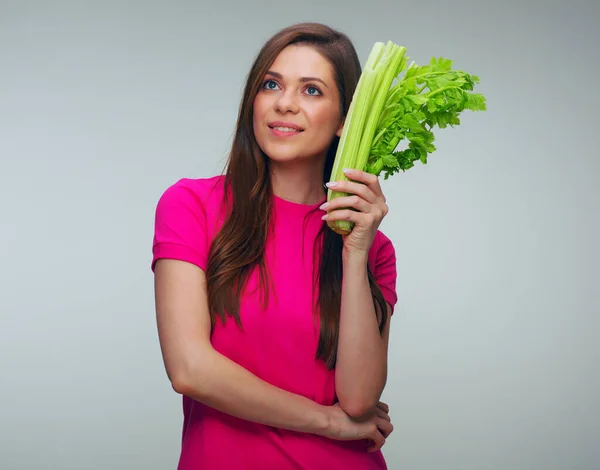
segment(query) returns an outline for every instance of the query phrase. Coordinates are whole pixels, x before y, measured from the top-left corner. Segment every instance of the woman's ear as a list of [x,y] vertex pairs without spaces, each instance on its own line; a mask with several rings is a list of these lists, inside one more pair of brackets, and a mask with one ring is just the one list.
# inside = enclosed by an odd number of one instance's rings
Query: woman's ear
[[337,131],[336,132],[336,136],[340,138],[343,130],[345,119],[346,118],[344,118],[341,123]]

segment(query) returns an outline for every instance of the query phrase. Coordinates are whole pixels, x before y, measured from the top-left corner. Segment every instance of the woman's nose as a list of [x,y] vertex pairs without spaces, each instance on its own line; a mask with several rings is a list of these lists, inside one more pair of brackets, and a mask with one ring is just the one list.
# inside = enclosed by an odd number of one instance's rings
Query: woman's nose
[[276,102],[276,108],[278,112],[284,113],[288,112],[297,113],[299,108],[297,103],[296,98],[291,91],[287,91],[280,94],[279,98]]

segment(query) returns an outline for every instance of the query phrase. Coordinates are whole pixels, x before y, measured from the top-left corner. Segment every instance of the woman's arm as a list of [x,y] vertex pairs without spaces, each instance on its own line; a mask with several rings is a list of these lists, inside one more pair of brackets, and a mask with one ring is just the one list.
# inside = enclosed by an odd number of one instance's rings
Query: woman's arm
[[328,436],[332,434],[331,408],[320,405],[307,398],[282,390],[263,381],[213,349],[210,342],[211,323],[207,305],[206,277],[204,271],[192,264],[178,260],[162,259],[157,261],[155,269],[155,294],[159,339],[167,373],[174,390],[227,414],[249,421],[285,429]]
[[[386,304],[386,312],[375,312],[367,271],[369,253],[381,222],[388,212],[386,201],[376,176],[359,170],[348,169],[343,171],[350,180],[327,183],[328,187],[350,195],[333,199],[320,207],[329,212],[322,218],[330,224],[342,219],[354,223],[352,231],[344,237],[344,245],[342,258],[343,272],[339,337],[338,341],[336,373],[336,392],[341,406],[350,416],[363,417],[373,411],[386,384],[387,374],[387,361],[391,313],[390,303]],[[378,324],[382,314],[388,315],[384,331],[380,333]],[[390,262],[395,263],[395,257],[388,257]]]
[[367,273],[367,254],[344,254],[340,326],[337,354],[336,377],[336,390],[341,407],[351,416],[361,417],[369,413],[376,407],[385,386],[387,378],[387,360],[391,313],[391,308],[387,305],[387,319],[383,334],[380,333],[378,322],[380,315],[376,315]]

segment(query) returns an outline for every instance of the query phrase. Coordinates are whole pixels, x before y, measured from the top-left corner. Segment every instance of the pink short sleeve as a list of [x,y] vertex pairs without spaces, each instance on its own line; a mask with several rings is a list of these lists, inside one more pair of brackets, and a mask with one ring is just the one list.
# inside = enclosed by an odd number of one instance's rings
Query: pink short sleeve
[[390,305],[393,312],[398,299],[397,297],[396,284],[397,275],[395,249],[391,241],[383,233],[379,232],[379,245],[377,250],[373,272],[376,281],[382,292],[385,299]]
[[207,225],[204,204],[199,195],[194,189],[189,180],[183,179],[168,188],[162,195],[158,201],[155,213],[155,228],[152,248],[153,256],[151,267],[153,271],[156,261],[161,258],[175,259],[189,262],[198,266],[202,269],[206,270],[209,246],[207,236]]

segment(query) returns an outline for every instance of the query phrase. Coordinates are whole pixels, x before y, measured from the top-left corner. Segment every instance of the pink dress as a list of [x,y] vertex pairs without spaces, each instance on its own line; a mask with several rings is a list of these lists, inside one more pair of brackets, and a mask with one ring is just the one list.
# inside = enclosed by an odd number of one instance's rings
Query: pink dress
[[[244,330],[239,329],[231,318],[224,324],[217,322],[212,335],[212,347],[263,380],[280,388],[308,398],[322,405],[333,405],[336,401],[334,374],[315,358],[319,328],[311,309],[312,294],[313,244],[322,223],[319,205],[302,205],[274,197],[274,236],[268,240],[265,255],[273,286],[268,308],[262,311],[260,295],[253,290],[258,284],[258,276],[251,278],[241,302],[241,318]],[[367,441],[337,441],[315,435],[279,429],[242,420],[222,413],[183,395],[183,430],[178,470],[267,470],[316,469],[339,470],[379,470],[387,468],[381,452],[367,453]],[[206,270],[210,244],[224,220],[222,205],[224,176],[200,179],[181,179],[166,190],[159,200],[156,212],[152,267],[158,258],[183,259]],[[396,260],[393,245],[383,233],[378,232],[369,254],[369,262],[386,300],[393,308],[396,303]]]

